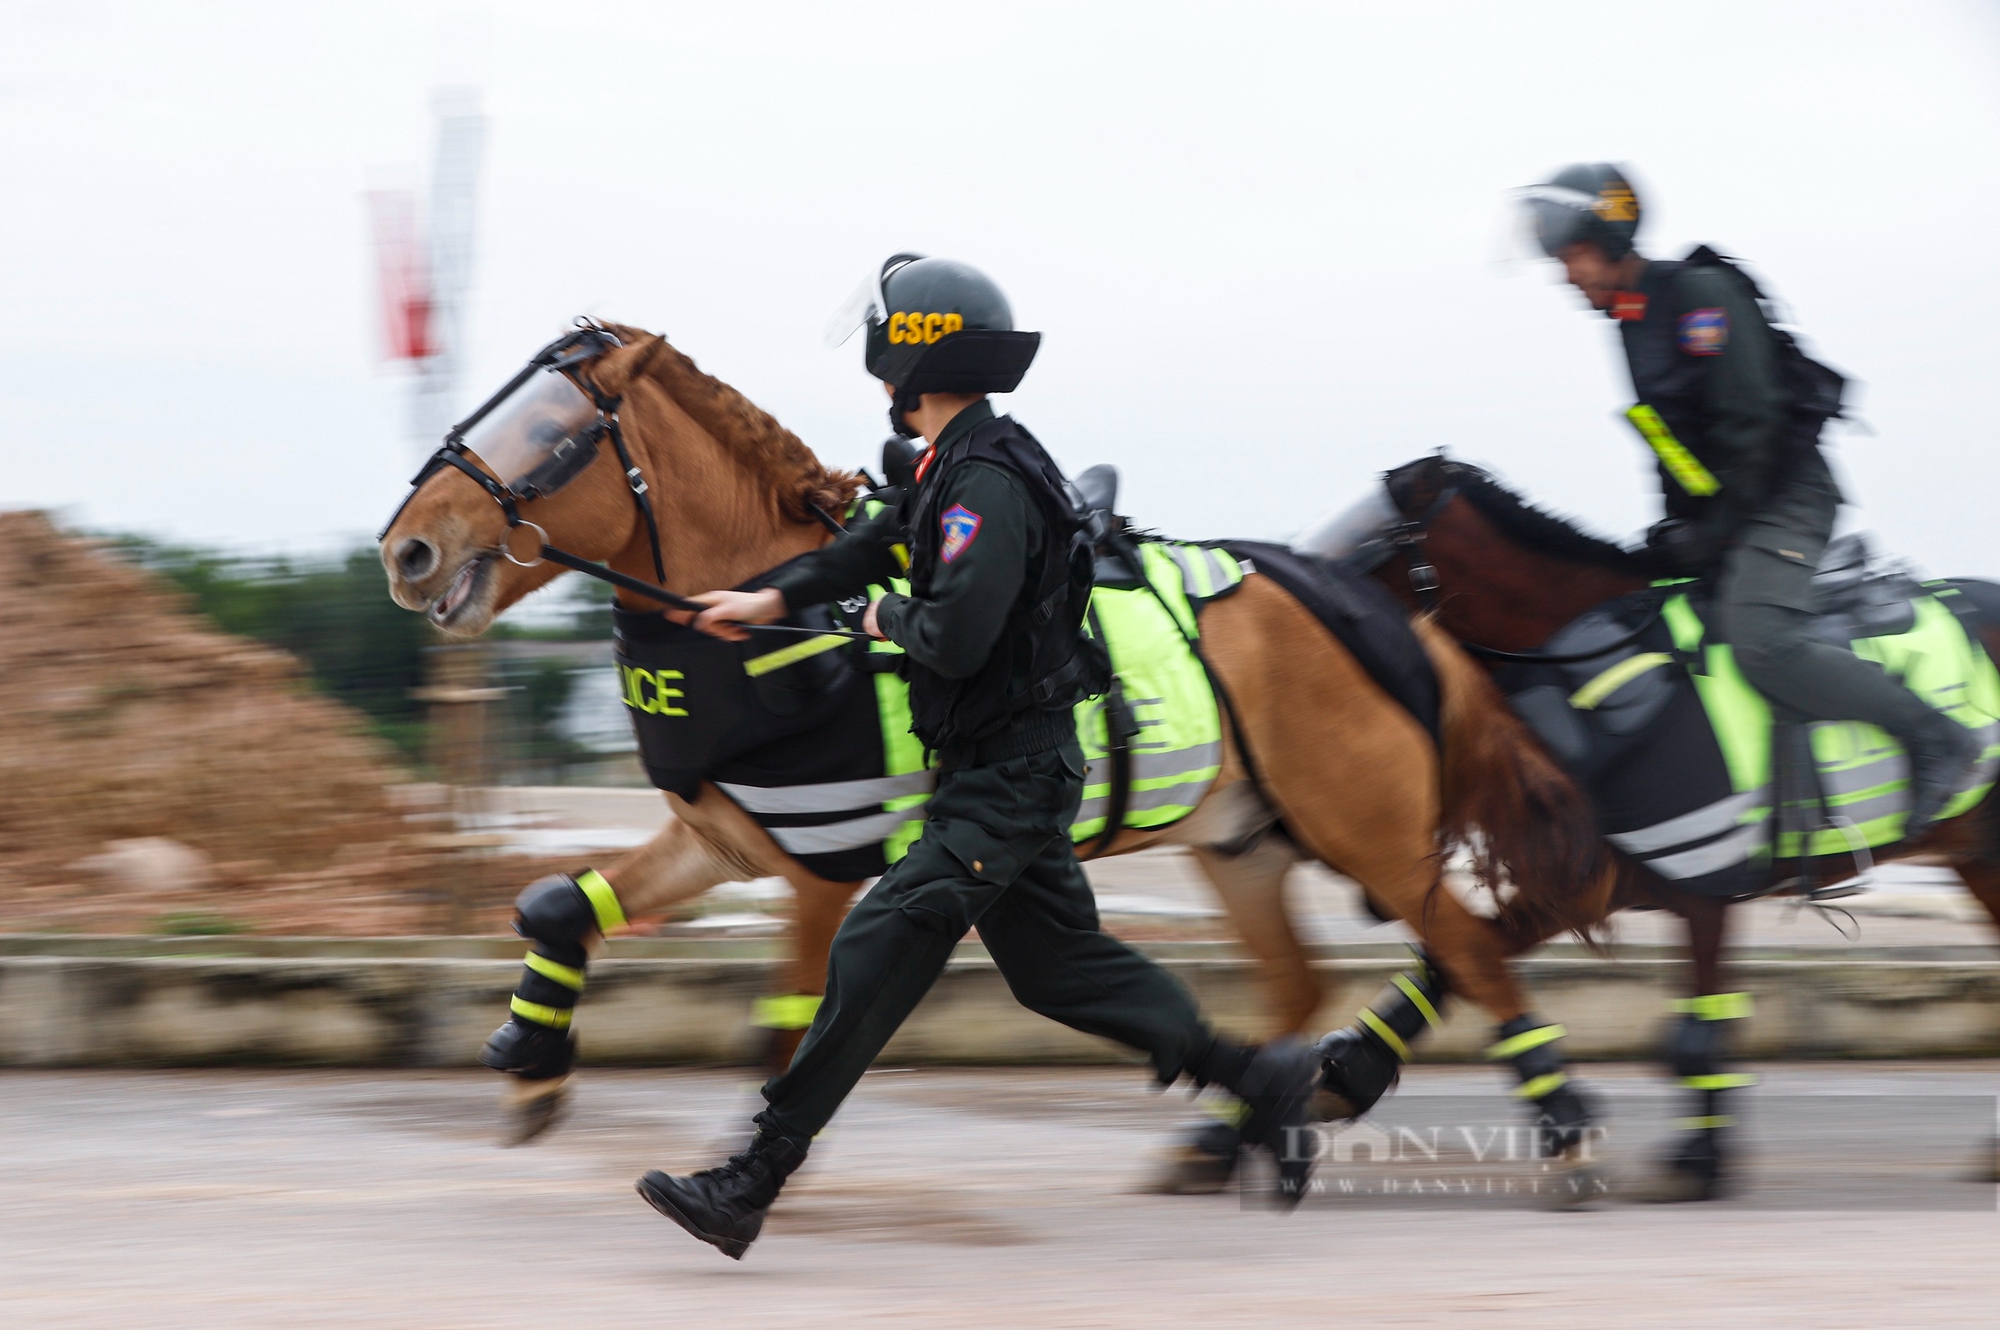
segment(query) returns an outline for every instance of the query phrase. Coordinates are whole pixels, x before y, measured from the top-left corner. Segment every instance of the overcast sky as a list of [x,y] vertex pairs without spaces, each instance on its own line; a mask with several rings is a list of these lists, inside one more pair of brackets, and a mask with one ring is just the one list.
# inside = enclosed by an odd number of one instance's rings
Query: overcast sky
[[258,547],[319,548],[373,531],[399,496],[413,462],[401,373],[382,365],[363,189],[427,165],[432,87],[476,82],[490,118],[469,329],[468,406],[580,311],[659,329],[839,464],[873,464],[886,422],[856,342],[826,350],[826,317],[886,253],[905,248],[966,259],[995,276],[1044,350],[1009,405],[1072,471],[1108,459],[1124,470],[1126,512],[1182,536],[1286,536],[1360,494],[1379,471],[1442,446],[1610,534],[1631,534],[1657,515],[1647,453],[1615,415],[1630,393],[1609,322],[1583,312],[1549,265],[1507,261],[1507,191],[1579,158],[1630,162],[1648,208],[1641,248],[1665,256],[1702,240],[1752,260],[1823,358],[1855,376],[1872,436],[1844,435],[1833,448],[1863,524],[1934,572],[1999,575],[2000,293],[2000,24],[1990,3],[1394,3],[1285,5],[1061,4],[104,4],[0,3],[0,442],[0,506],[55,506],[73,523]]

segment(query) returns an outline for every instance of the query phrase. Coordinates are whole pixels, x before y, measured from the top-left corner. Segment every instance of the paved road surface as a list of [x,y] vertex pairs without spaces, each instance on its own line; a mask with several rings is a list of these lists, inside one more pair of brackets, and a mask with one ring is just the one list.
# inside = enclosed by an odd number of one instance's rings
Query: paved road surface
[[[578,1330],[591,1326],[798,1327],[902,1321],[915,1326],[1476,1325],[1536,1327],[1992,1326],[2000,1315],[2000,1221],[1992,1188],[1959,1180],[2000,1091],[2000,1063],[1770,1067],[1759,1097],[1803,1096],[1817,1123],[1803,1141],[1763,1120],[1759,1180],[1741,1202],[1696,1208],[1604,1203],[1584,1212],[1556,1213],[1530,1197],[1532,1164],[1479,1164],[1463,1148],[1404,1167],[1347,1163],[1322,1172],[1362,1180],[1356,1194],[1316,1196],[1290,1216],[1248,1208],[1234,1195],[1177,1199],[1135,1193],[1152,1146],[1189,1111],[1183,1097],[1153,1095],[1130,1069],[871,1072],[743,1264],[731,1263],[646,1210],[629,1185],[646,1166],[713,1163],[725,1123],[747,1103],[741,1078],[722,1072],[590,1073],[573,1121],[542,1145],[508,1152],[489,1145],[490,1079],[472,1074],[20,1073],[0,1077],[0,1234],[6,1235],[0,1325],[142,1327],[462,1326]],[[1628,1171],[1669,1108],[1643,1068],[1592,1070],[1621,1127],[1607,1144],[1607,1177]],[[1416,1068],[1398,1103],[1455,1122],[1496,1088],[1490,1068]],[[1384,1202],[1382,1183],[1475,1175],[1523,1183],[1519,1194]]]

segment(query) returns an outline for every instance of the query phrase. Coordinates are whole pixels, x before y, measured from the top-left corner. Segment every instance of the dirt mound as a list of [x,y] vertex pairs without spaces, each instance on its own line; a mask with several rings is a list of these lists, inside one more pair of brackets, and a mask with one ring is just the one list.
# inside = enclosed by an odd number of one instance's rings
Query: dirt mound
[[[61,533],[39,512],[0,513],[0,906],[0,931],[56,930],[96,932],[205,927],[204,917],[265,932],[366,934],[432,931],[442,918],[440,855],[412,832],[408,777],[358,713],[313,692],[296,658],[211,627],[168,582],[122,561],[97,543]],[[525,880],[527,864],[494,864],[485,897]]]

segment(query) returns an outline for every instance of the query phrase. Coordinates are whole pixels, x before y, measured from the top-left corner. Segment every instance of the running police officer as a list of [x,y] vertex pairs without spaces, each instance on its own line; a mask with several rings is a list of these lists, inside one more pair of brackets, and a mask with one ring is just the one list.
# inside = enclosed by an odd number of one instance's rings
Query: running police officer
[[1090,585],[1091,552],[1060,472],[1028,430],[994,413],[985,394],[1013,391],[1034,359],[1040,334],[1017,331],[1000,289],[977,269],[949,260],[900,253],[883,264],[866,311],[866,369],[888,387],[895,432],[929,442],[903,503],[765,577],[761,590],[707,592],[696,627],[731,640],[796,608],[838,600],[907,575],[910,595],[884,594],[864,614],[868,632],[904,647],[914,732],[938,757],[939,776],[922,835],[855,906],[832,943],[825,997],[788,1070],[769,1081],[751,1145],[719,1167],[682,1177],[649,1171],[636,1184],[649,1203],[696,1236],[739,1260],[812,1140],[941,972],[957,943],[974,925],[1015,996],[1035,1012],[1145,1052],[1163,1085],[1183,1076],[1229,1088],[1250,1106],[1247,1140],[1280,1152],[1281,1184],[1295,1197],[1310,1163],[1296,1143],[1317,1068],[1310,1051],[1290,1040],[1250,1049],[1211,1031],[1178,981],[1104,932],[1068,832],[1080,802],[1084,764],[1071,708],[1109,680],[1081,631]]
[[1787,332],[1771,325],[1760,289],[1735,264],[1703,245],[1680,261],[1647,261],[1632,248],[1642,209],[1632,185],[1614,165],[1586,164],[1568,167],[1524,196],[1541,250],[1565,265],[1567,278],[1591,304],[1617,322],[1638,403],[1627,414],[1656,455],[1667,515],[1647,533],[1647,554],[1659,575],[1716,576],[1714,623],[1748,680],[1768,698],[1810,719],[1865,721],[1898,737],[1914,759],[1908,837],[1919,836],[1955,794],[1980,753],[1973,733],[1936,711],[1873,663],[1816,636],[1810,628],[1811,580],[1832,530],[1841,494],[1819,449],[1819,430],[1840,411],[1841,376],[1805,357]]

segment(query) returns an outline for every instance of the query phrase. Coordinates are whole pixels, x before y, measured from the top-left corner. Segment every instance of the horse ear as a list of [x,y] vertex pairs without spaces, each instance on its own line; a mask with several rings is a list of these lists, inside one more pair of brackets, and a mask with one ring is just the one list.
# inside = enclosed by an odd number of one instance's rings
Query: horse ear
[[617,336],[623,344],[590,364],[584,371],[601,392],[611,397],[622,397],[631,383],[665,344],[666,340],[663,336],[638,329],[606,324],[607,329]]

